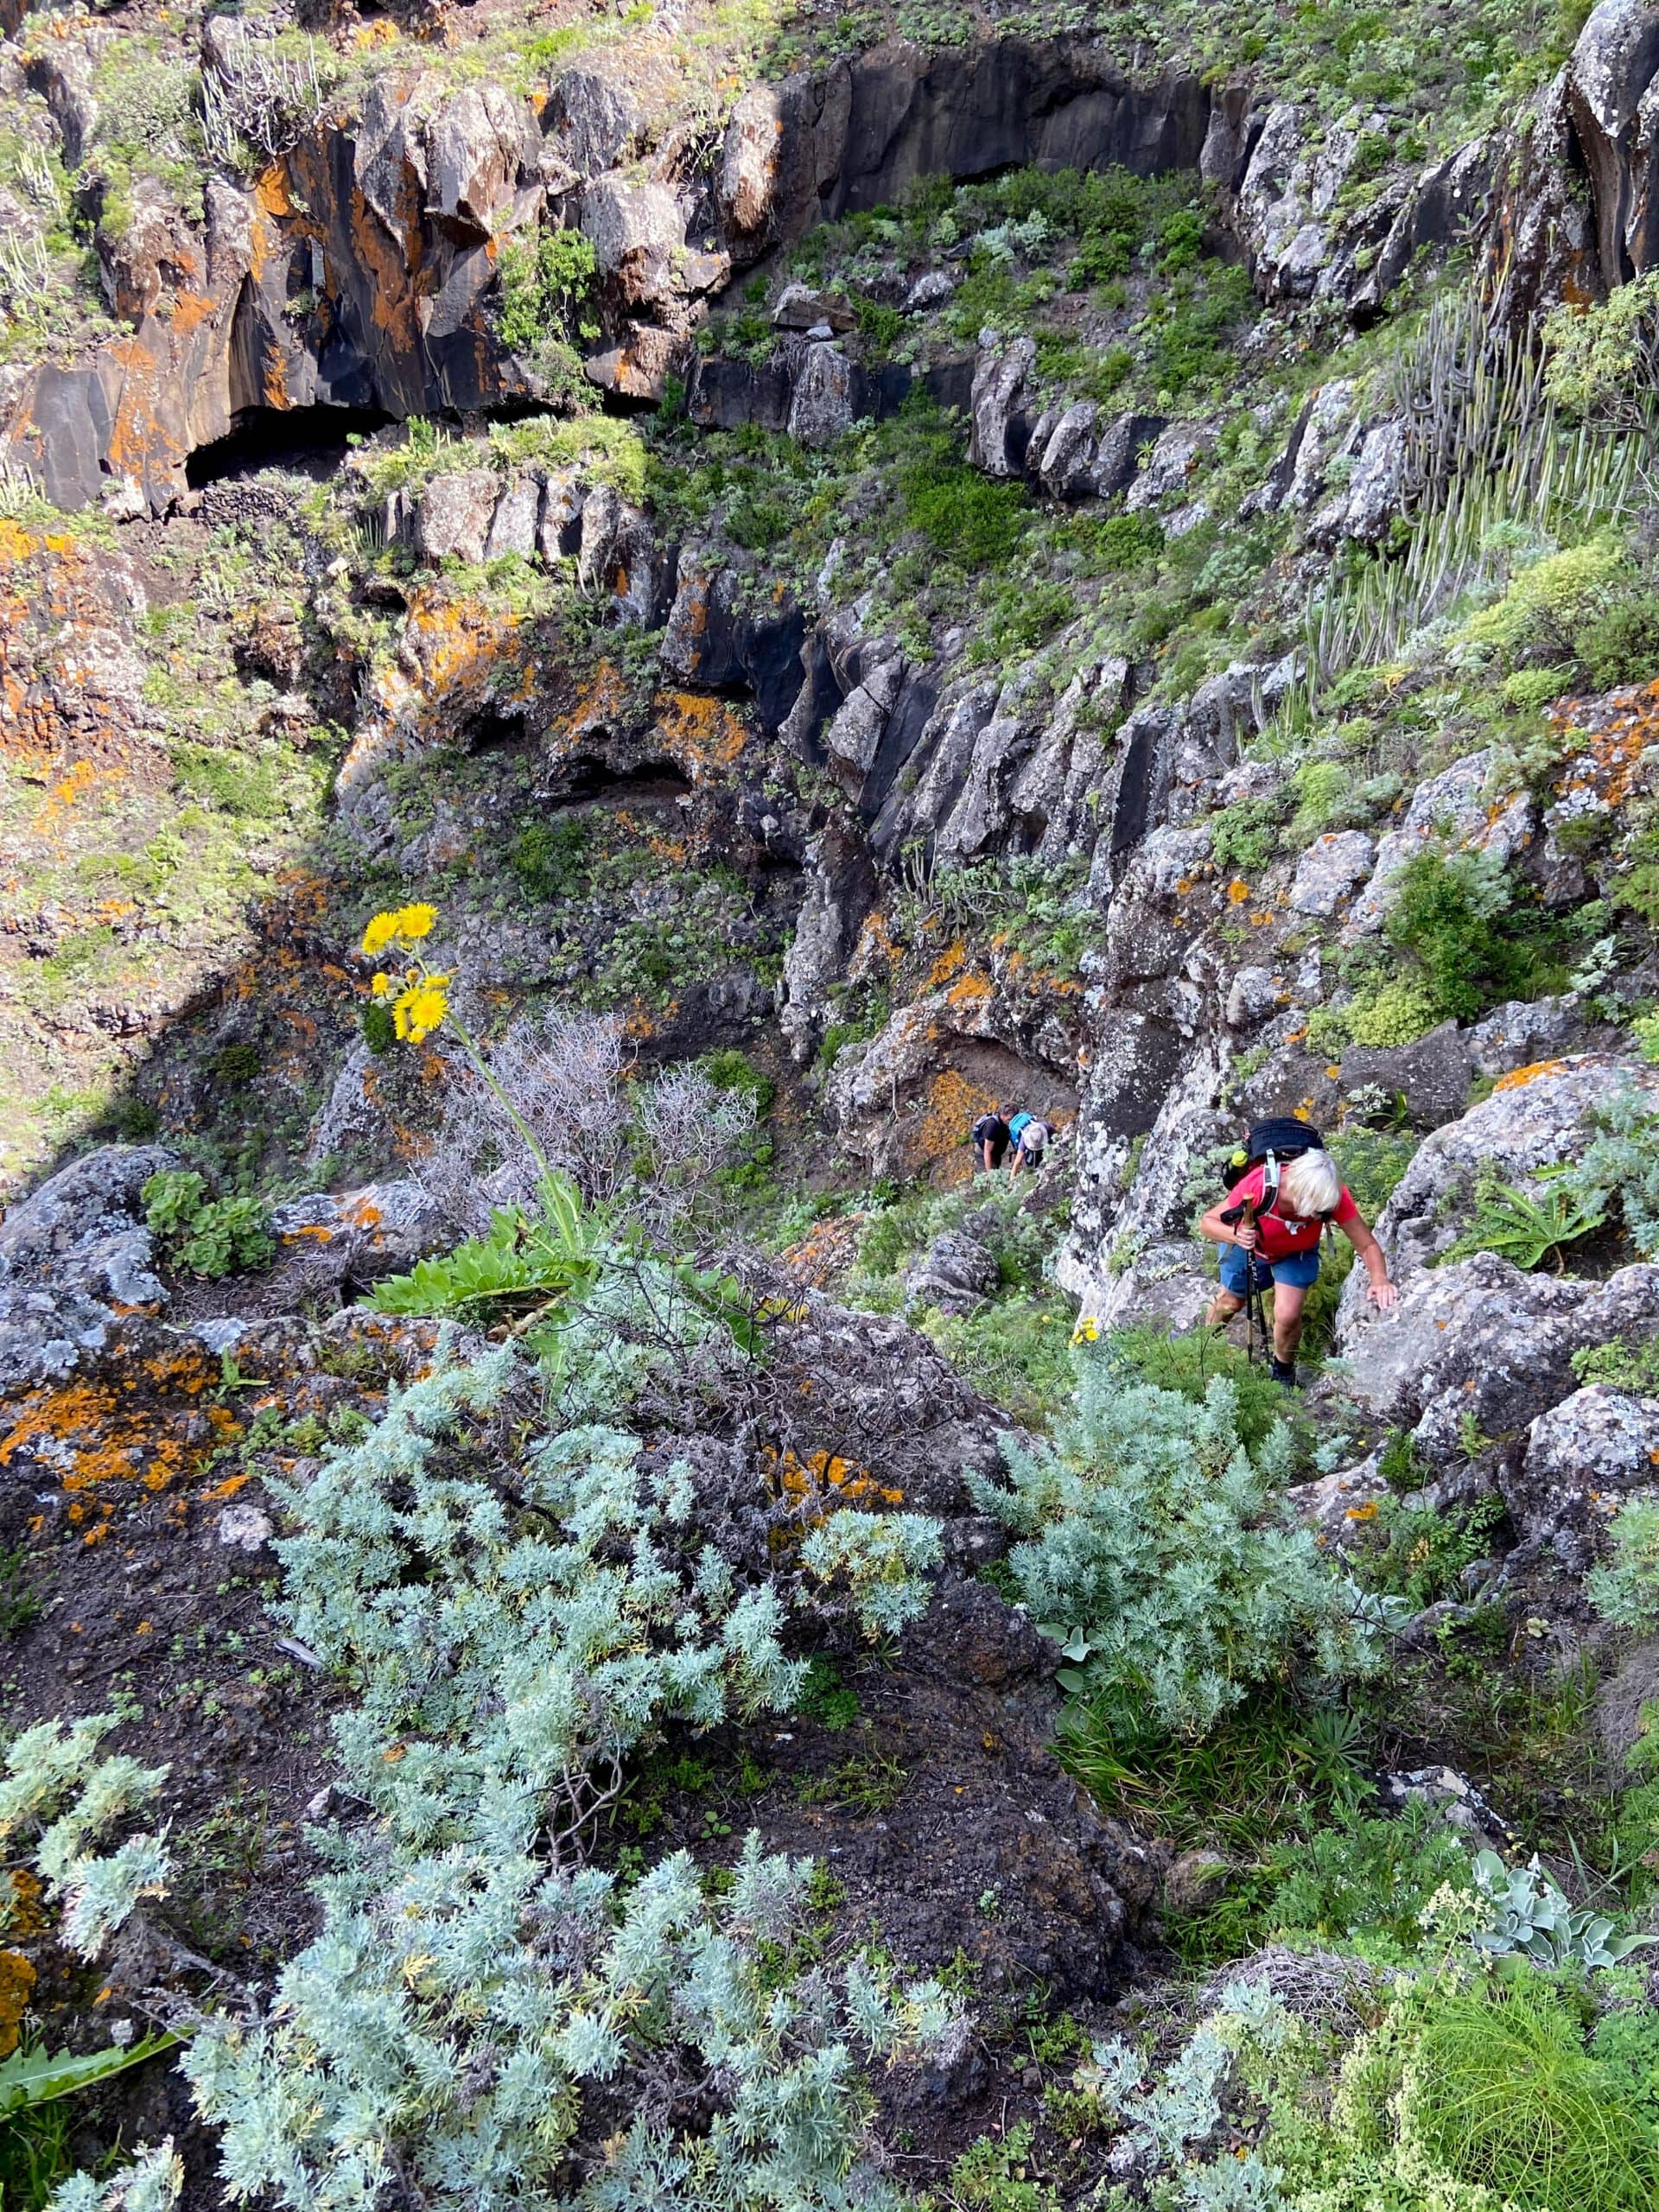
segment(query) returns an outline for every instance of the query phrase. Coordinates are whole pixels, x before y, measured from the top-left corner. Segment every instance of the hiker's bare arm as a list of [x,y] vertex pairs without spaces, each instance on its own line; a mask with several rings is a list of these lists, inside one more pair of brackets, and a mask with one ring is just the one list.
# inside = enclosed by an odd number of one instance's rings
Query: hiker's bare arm
[[1398,1300],[1398,1291],[1389,1278],[1386,1257],[1377,1240],[1363,1217],[1357,1216],[1351,1223],[1339,1224],[1364,1266],[1370,1279],[1369,1294],[1372,1303],[1381,1309],[1391,1308]]
[[1200,1234],[1207,1239],[1222,1244],[1235,1244],[1248,1251],[1255,1249],[1258,1233],[1254,1223],[1241,1218],[1236,1224],[1230,1224],[1223,1219],[1224,1205],[1218,1205],[1204,1215],[1199,1224]]

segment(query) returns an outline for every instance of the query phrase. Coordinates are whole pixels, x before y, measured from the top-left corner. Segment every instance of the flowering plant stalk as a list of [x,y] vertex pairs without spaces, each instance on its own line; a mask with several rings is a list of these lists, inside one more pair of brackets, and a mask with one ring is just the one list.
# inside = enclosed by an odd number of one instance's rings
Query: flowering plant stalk
[[489,1069],[471,1035],[454,1009],[449,995],[453,976],[431,969],[420,946],[436,924],[436,910],[428,904],[415,904],[375,914],[365,928],[360,951],[366,959],[392,952],[401,960],[400,970],[377,969],[370,987],[375,1001],[390,1007],[397,1040],[418,1045],[447,1023],[480,1080],[488,1087],[523,1141],[537,1166],[539,1194],[546,1217],[562,1225],[573,1196],[566,1179],[554,1173],[543,1149]]

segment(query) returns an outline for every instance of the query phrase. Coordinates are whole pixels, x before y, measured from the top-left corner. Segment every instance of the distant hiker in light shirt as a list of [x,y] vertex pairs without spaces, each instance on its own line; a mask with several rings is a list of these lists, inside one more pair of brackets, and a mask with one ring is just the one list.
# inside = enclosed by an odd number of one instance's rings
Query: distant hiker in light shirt
[[1027,1112],[1022,1111],[1013,1116],[1008,1127],[1013,1150],[1009,1166],[1009,1179],[1011,1184],[1023,1166],[1034,1168],[1040,1165],[1051,1132],[1046,1123]]
[[1008,1117],[1013,1111],[1012,1108],[995,1109],[981,1116],[973,1124],[970,1134],[976,1164],[989,1173],[1001,1167],[1010,1141]]
[[[1314,1147],[1284,1160],[1274,1190],[1263,1205],[1268,1166],[1257,1161],[1200,1220],[1200,1234],[1222,1246],[1219,1291],[1205,1315],[1206,1325],[1220,1326],[1243,1308],[1249,1288],[1274,1290],[1272,1376],[1275,1381],[1294,1389],[1306,1295],[1319,1273],[1319,1243],[1325,1222],[1330,1219],[1352,1243],[1370,1277],[1369,1297],[1380,1310],[1393,1307],[1399,1297],[1382,1249],[1363,1217],[1329,1153]],[[1230,1222],[1225,1217],[1240,1208],[1246,1210]]]

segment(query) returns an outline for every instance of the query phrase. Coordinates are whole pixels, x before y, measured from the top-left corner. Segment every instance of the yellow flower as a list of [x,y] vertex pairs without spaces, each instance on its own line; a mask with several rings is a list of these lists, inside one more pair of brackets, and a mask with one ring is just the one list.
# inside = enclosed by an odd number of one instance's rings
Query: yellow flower
[[1089,1316],[1079,1319],[1072,1333],[1071,1341],[1073,1345],[1098,1341],[1100,1334],[1099,1321],[1094,1317]]
[[361,948],[363,956],[372,957],[395,944],[410,945],[428,936],[436,922],[436,909],[427,904],[412,904],[397,910],[383,912],[373,917],[365,929]]
[[410,983],[395,1001],[393,1011],[396,1034],[400,1040],[418,1044],[443,1022],[448,1009],[448,976],[430,976]]
[[371,983],[372,995],[378,999],[383,999],[390,994],[392,988],[390,976],[384,971],[375,973]]

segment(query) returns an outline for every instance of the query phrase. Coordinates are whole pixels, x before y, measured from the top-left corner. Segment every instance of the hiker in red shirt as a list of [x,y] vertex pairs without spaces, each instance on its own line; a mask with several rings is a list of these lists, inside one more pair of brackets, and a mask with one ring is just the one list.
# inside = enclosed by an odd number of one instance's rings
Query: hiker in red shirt
[[1316,1146],[1284,1160],[1270,1193],[1268,1164],[1258,1160],[1199,1222],[1200,1234],[1221,1245],[1220,1288],[1205,1317],[1206,1325],[1220,1326],[1243,1308],[1249,1288],[1274,1290],[1272,1376],[1287,1388],[1296,1387],[1295,1359],[1302,1332],[1306,1295],[1319,1275],[1320,1236],[1326,1220],[1332,1221],[1351,1242],[1370,1275],[1370,1299],[1380,1310],[1394,1306],[1399,1294],[1389,1276],[1386,1257],[1345,1185],[1330,1154]]

